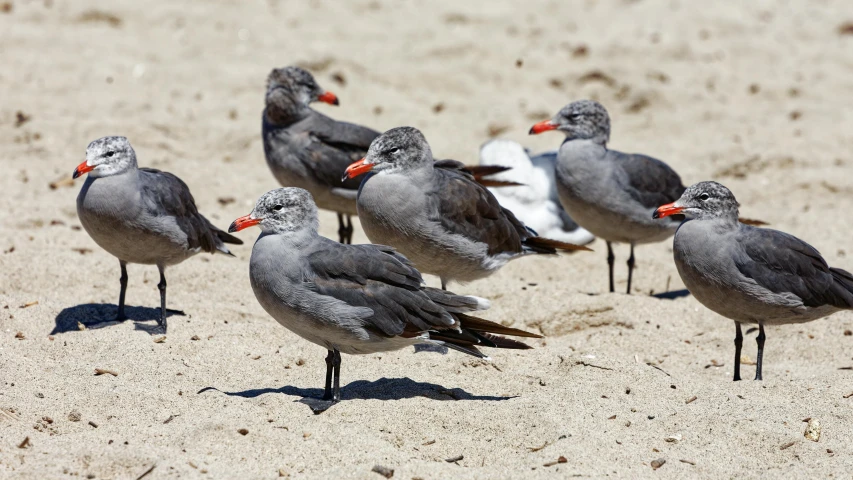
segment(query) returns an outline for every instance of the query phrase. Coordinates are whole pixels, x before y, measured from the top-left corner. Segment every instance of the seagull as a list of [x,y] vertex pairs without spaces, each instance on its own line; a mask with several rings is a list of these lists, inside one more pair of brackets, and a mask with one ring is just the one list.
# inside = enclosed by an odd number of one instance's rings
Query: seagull
[[487,178],[491,180],[514,182],[519,186],[489,189],[503,207],[513,212],[520,221],[543,237],[578,245],[585,245],[593,241],[595,237],[572,220],[562,207],[557,192],[555,175],[556,151],[546,152],[531,156],[527,150],[518,143],[507,139],[494,139],[484,144],[480,150],[480,167],[499,166],[507,170],[503,173],[497,172]]
[[631,293],[635,245],[662,241],[674,234],[682,218],[652,219],[651,214],[658,205],[677,200],[685,189],[678,174],[664,162],[642,154],[627,154],[606,148],[610,133],[610,120],[606,109],[596,101],[580,100],[568,104],[551,119],[537,123],[530,130],[530,135],[559,129],[566,137],[559,150],[556,168],[557,189],[563,208],[580,226],[606,241],[608,253],[609,279],[609,291],[614,292],[614,256],[611,243],[629,243],[631,250],[628,261],[627,293]]
[[[502,207],[492,193],[461,168],[452,168],[435,162],[429,145],[420,131],[411,127],[397,127],[386,132],[373,141],[365,158],[349,166],[344,175],[349,179],[370,172],[359,188],[357,200],[359,219],[371,242],[391,245],[407,257],[423,272],[439,276],[444,289],[449,281],[467,282],[483,278],[495,272],[510,260],[531,254],[554,254],[558,251],[590,250],[585,247],[539,237],[516,218],[512,212]],[[461,166],[458,161],[447,164]]]
[[126,267],[128,263],[157,265],[160,275],[159,289],[161,300],[159,324],[166,331],[166,289],[165,268],[179,263],[200,252],[221,253],[234,257],[225,244],[243,244],[241,240],[215,227],[199,213],[188,187],[183,181],[173,174],[150,168],[138,168],[136,155],[127,138],[119,136],[109,136],[90,142],[86,152],[86,160],[76,167],[73,173],[74,179],[89,173],[77,198],[77,213],[85,230],[100,247],[119,259],[121,269],[119,302],[116,320],[125,321],[125,296],[128,278]]
[[677,201],[658,207],[653,214],[656,219],[676,215],[684,215],[689,219],[682,224],[675,235],[673,248],[675,264],[687,288],[700,303],[715,312],[734,321],[736,328],[734,381],[740,380],[740,359],[743,339],[741,324],[758,324],[756,372],[755,380],[762,380],[762,363],[765,340],[765,326],[807,322],[827,316],[839,311],[853,309],[853,275],[844,270],[830,267],[815,248],[792,235],[775,230],[751,226],[738,221],[738,203],[730,190],[719,183],[707,181],[690,186]]
[[342,180],[341,175],[350,163],[364,156],[371,142],[380,134],[369,128],[354,124],[335,120],[312,109],[310,103],[317,101],[337,106],[340,102],[336,95],[321,88],[309,72],[299,67],[290,66],[271,70],[268,77],[265,109],[263,113],[262,132],[266,161],[275,178],[283,186],[293,186],[303,188],[311,192],[320,208],[337,212],[339,226],[339,242],[351,244],[353,231],[351,216],[357,214],[355,200],[359,182]]
[[279,188],[261,196],[251,213],[235,220],[228,229],[232,233],[258,224],[263,231],[253,246],[249,270],[251,285],[259,304],[279,323],[303,338],[328,350],[325,388],[322,399],[307,402],[316,413],[341,400],[339,377],[342,353],[357,355],[396,350],[416,344],[428,344],[446,347],[480,358],[487,358],[477,347],[521,349],[532,348],[523,343],[499,335],[508,335],[537,338],[541,336],[475,317],[468,313],[489,308],[488,300],[425,287],[420,274],[405,257],[390,247],[381,245],[348,245],[334,242],[319,235],[317,209],[309,192],[299,188]]
[[[364,157],[371,143],[380,133],[367,127],[335,120],[316,111],[309,106],[314,102],[321,102],[336,106],[340,103],[337,95],[321,88],[309,72],[299,67],[290,66],[271,70],[268,77],[265,109],[263,113],[262,132],[266,161],[272,173],[282,186],[293,186],[303,188],[311,192],[320,208],[337,212],[339,227],[339,242],[352,244],[353,229],[351,216],[357,214],[356,197],[360,181],[342,178],[343,172],[352,162]],[[491,180],[488,175],[505,170],[501,168],[486,168],[457,164],[453,168],[462,168],[486,185],[503,186],[514,183]]]

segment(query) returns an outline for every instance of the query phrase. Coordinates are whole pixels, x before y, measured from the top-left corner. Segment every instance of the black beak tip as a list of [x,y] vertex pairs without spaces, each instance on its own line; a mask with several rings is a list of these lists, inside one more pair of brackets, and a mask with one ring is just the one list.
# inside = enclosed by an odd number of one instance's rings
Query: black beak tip
[[534,127],[531,127],[528,133],[530,135],[534,135],[536,133],[534,129]]
[[228,233],[234,233],[238,231],[237,227],[236,222],[232,222],[229,227],[228,229]]
[[338,106],[340,105],[340,102],[338,98],[335,98],[334,103],[333,101],[333,105]]
[[81,175],[78,169],[75,168],[75,169],[72,175],[72,179],[76,179],[81,176]]
[[660,215],[657,209],[653,212],[652,218],[655,219],[659,219],[660,217]]
[[347,173],[344,173],[341,178],[341,182],[344,182],[349,179],[349,177]]

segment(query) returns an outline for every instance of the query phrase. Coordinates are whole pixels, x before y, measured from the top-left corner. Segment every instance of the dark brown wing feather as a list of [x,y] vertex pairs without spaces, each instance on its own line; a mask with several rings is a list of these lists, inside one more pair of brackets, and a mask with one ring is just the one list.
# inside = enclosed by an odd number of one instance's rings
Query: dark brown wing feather
[[431,198],[430,205],[434,208],[429,213],[431,220],[439,223],[449,232],[464,236],[472,241],[486,244],[489,256],[508,252],[520,254],[523,250],[522,240],[533,236],[511,212],[503,208],[487,188],[475,181],[472,175],[455,166],[461,163],[446,161],[436,162],[433,189],[427,193]]
[[742,217],[737,220],[742,223],[752,226],[765,226],[770,224],[761,220],[756,219],[744,218]]
[[[449,347],[477,356],[483,356],[472,346],[477,345],[498,348],[526,348],[523,344],[491,334],[503,334],[538,338],[538,335],[460,313],[475,310],[478,303],[472,298],[422,286],[421,276],[406,258],[390,247],[378,245],[342,245],[331,241],[323,242],[323,248],[307,256],[308,270],[314,276],[308,280],[312,290],[345,302],[350,305],[370,308],[374,314],[366,319],[365,327],[381,335],[413,337],[427,332],[432,340],[443,342]],[[456,324],[451,327],[449,319],[458,320],[461,331],[456,331]]]
[[371,143],[380,133],[369,128],[345,122],[336,121],[314,111],[310,116],[300,123],[300,129],[307,131],[313,140],[308,147],[306,157],[311,163],[311,169],[321,181],[333,187],[340,187],[353,190],[357,190],[361,182],[361,178],[355,179],[341,180],[343,173],[350,164],[364,157]]
[[818,251],[804,241],[786,233],[770,229],[747,227],[741,227],[739,234],[740,256],[735,259],[736,266],[743,275],[750,278],[763,287],[775,293],[792,293],[801,299],[804,305],[811,307],[830,305],[840,308],[853,308],[853,276],[843,270],[829,267]]
[[511,170],[511,167],[495,165],[465,165],[455,160],[446,159],[448,160],[437,160],[434,165],[435,168],[439,168],[457,170],[471,175],[477,183],[487,187],[497,187],[522,186],[523,184],[511,181],[496,180],[487,178],[489,176]]
[[621,168],[623,175],[620,176],[624,190],[644,206],[650,208],[656,208],[662,205],[676,201],[680,198],[685,189],[678,174],[665,163],[654,158],[639,154],[627,154],[611,150],[606,154],[613,157]]
[[330,296],[354,306],[367,307],[373,310],[373,315],[366,319],[366,326],[383,335],[390,336],[402,335],[406,332],[424,332],[437,327],[447,327],[452,317],[444,308],[432,301],[422,288],[422,277],[406,258],[390,247],[375,245],[363,245],[345,246],[330,241],[324,243],[325,248],[308,255],[309,270],[314,276],[311,280],[313,289],[319,293]]
[[186,235],[189,248],[200,248],[204,251],[212,253],[220,249],[222,243],[243,244],[242,240],[232,236],[214,226],[202,215],[198,211],[191,193],[187,185],[178,177],[170,173],[150,168],[139,168],[139,179],[142,192],[142,198],[146,209],[154,216],[167,216],[174,217],[177,224]]

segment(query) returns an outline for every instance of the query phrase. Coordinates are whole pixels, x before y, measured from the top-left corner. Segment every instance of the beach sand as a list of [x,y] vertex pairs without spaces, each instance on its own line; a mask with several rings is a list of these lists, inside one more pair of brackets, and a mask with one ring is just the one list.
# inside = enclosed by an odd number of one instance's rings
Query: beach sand
[[[136,478],[153,468],[145,478],[379,478],[375,464],[394,470],[394,479],[559,477],[674,478],[694,477],[849,478],[853,463],[853,314],[845,312],[808,324],[768,328],[763,382],[732,382],[734,325],[686,296],[672,260],[671,241],[638,247],[633,295],[608,294],[604,242],[592,243],[595,252],[517,260],[487,280],[450,288],[493,300],[486,318],[545,334],[529,351],[491,351],[492,363],[462,355],[401,351],[342,359],[343,402],[317,417],[299,399],[321,393],[325,351],[296,337],[264,313],[248,282],[248,260],[257,229],[238,233],[247,245],[233,247],[236,257],[200,255],[168,270],[169,306],[187,313],[171,317],[165,342],[153,330],[158,299],[156,267],[131,265],[127,299],[131,320],[120,324],[98,323],[114,316],[120,265],[81,230],[74,203],[82,181],[67,182],[90,141],[105,135],[125,135],[136,149],[140,165],[172,171],[189,185],[201,212],[222,228],[249,211],[260,194],[278,186],[264,163],[260,129],[266,75],[272,67],[302,64],[341,99],[341,107],[317,106],[324,113],[381,130],[408,124],[423,130],[437,157],[476,163],[479,146],[493,135],[514,139],[538,151],[558,147],[559,133],[527,137],[529,127],[574,99],[593,98],[605,103],[612,117],[611,148],[654,155],[676,168],[686,185],[713,178],[730,187],[742,205],[741,213],[808,240],[834,266],[853,270],[850,215],[853,207],[853,25],[853,10],[846,0],[771,2],[606,1],[474,2],[310,1],[113,2],[13,1],[0,10],[0,454],[0,478]],[[625,289],[627,246],[617,247],[617,291]],[[321,233],[336,239],[335,214],[322,212]],[[809,416],[823,426],[818,443],[803,437]],[[754,331],[744,341],[744,355],[755,358]],[[368,241],[356,225],[356,242]],[[669,299],[649,295],[676,291]]]

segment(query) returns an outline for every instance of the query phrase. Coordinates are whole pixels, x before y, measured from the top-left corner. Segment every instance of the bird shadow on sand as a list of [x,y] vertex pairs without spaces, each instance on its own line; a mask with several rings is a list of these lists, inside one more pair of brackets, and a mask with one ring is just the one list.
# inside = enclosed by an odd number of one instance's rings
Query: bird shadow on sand
[[[691,295],[688,289],[682,289],[680,290],[676,290],[658,293],[650,295],[651,297],[664,300],[673,300],[679,298],[686,297]],[[606,293],[590,292],[586,296],[596,297],[597,296],[606,295]]]
[[651,295],[652,297],[660,299],[669,300],[674,300],[678,298],[686,297],[691,295],[688,289],[682,289],[681,290],[677,290],[659,293]]
[[[373,381],[360,380],[352,382],[341,388],[342,401],[353,400],[399,400],[420,397],[424,397],[440,401],[476,400],[485,401],[503,401],[518,397],[514,396],[481,396],[471,394],[460,388],[449,389],[436,384],[415,381],[408,378],[383,378]],[[284,386],[280,388],[263,388],[232,392],[222,391],[214,387],[206,387],[200,390],[198,394],[214,390],[229,396],[236,396],[246,398],[254,398],[267,394],[283,394],[300,398],[294,401],[307,404],[315,414],[322,413],[325,409],[318,410],[314,405],[324,392],[322,388],[311,388],[305,389],[292,386]]]
[[[55,327],[49,334],[63,333],[80,330],[78,323],[83,325],[87,329],[97,329],[110,327],[125,322],[115,320],[116,313],[118,308],[116,304],[83,304],[63,309],[55,318]],[[163,330],[156,322],[161,311],[157,308],[125,306],[126,321],[133,321],[135,330],[145,331],[151,335],[164,334]],[[184,312],[180,311],[167,309],[167,318],[175,315],[184,316]],[[152,320],[154,324],[144,323]]]

